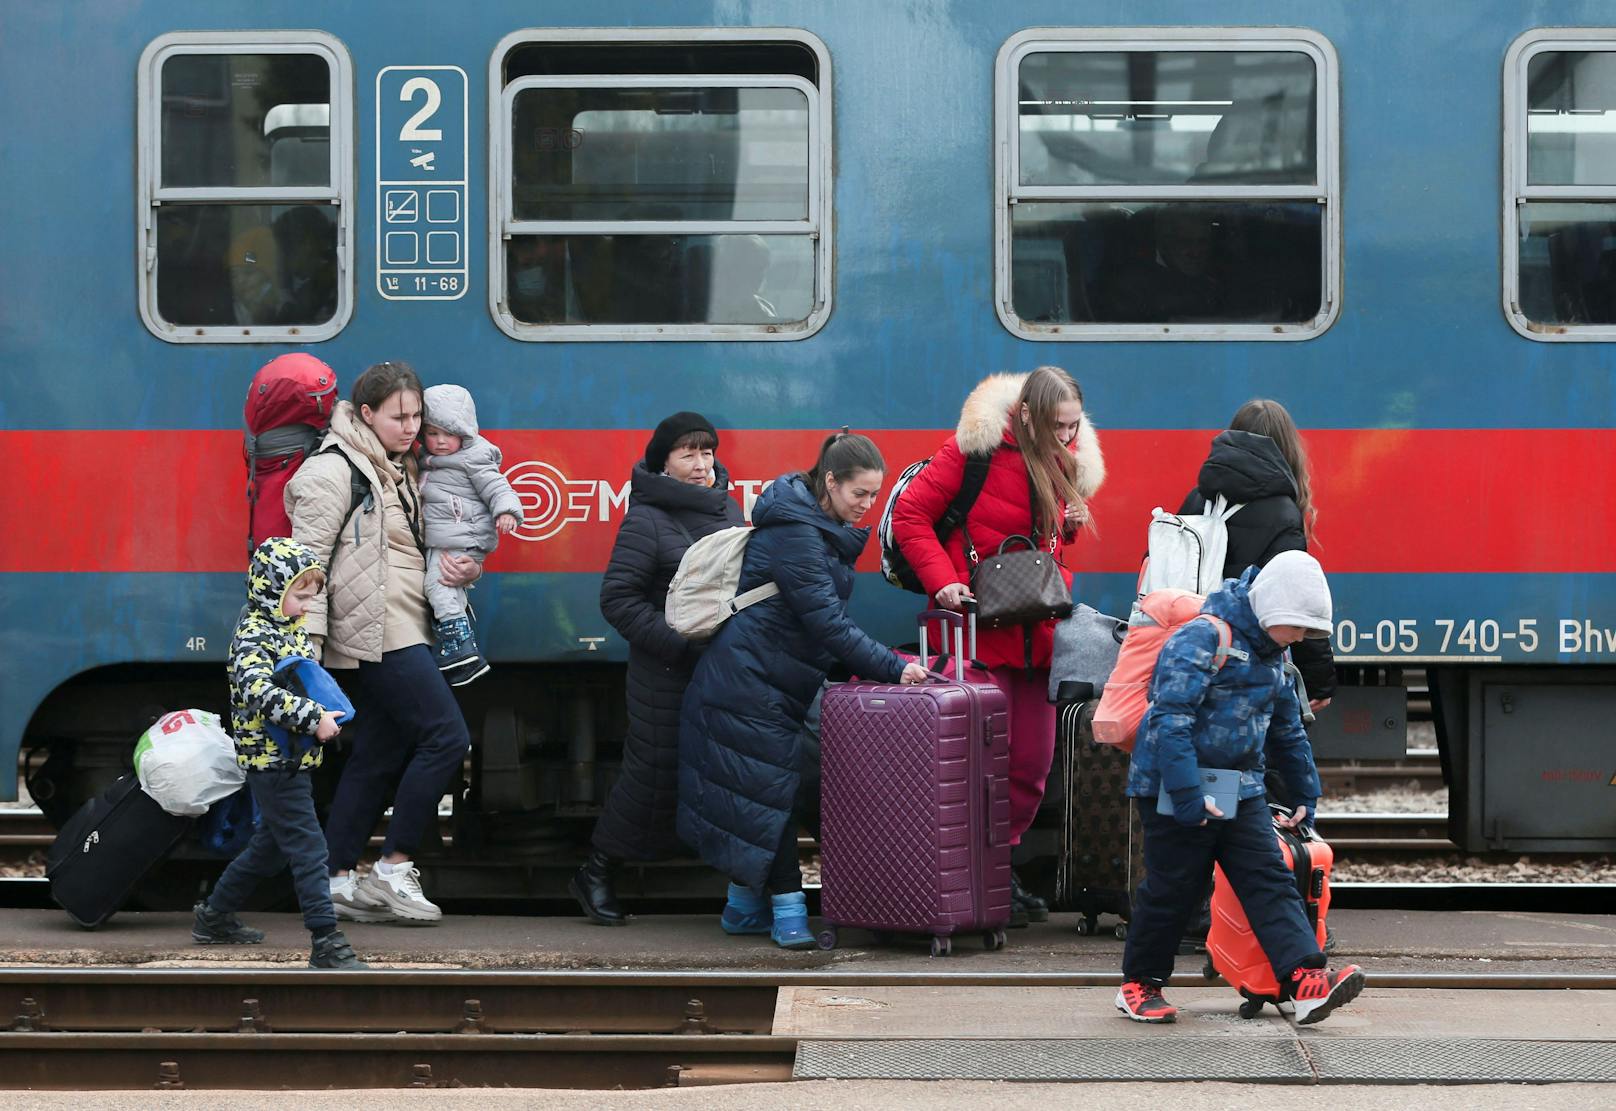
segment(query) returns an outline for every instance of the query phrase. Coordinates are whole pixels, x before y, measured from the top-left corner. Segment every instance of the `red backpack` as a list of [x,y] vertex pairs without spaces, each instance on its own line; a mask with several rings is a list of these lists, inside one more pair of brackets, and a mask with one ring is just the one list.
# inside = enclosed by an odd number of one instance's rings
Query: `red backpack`
[[247,497],[249,508],[249,553],[265,538],[291,535],[291,523],[284,509],[283,490],[301,463],[313,452],[327,427],[337,399],[338,382],[335,372],[316,357],[299,351],[277,356],[258,371],[250,383],[244,407],[245,434],[244,451],[248,474]]

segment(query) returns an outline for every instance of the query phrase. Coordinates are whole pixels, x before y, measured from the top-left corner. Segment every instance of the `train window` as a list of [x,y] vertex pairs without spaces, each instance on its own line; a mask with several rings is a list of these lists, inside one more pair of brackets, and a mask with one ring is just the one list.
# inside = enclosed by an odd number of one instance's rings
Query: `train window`
[[1559,29],[1531,31],[1516,40],[1505,61],[1504,309],[1511,324],[1521,335],[1540,340],[1616,340],[1616,29]]
[[490,309],[503,330],[519,339],[796,339],[816,332],[829,313],[829,61],[820,41],[801,31],[725,29],[716,41],[689,42],[690,32],[640,30],[625,32],[571,30],[522,32],[501,44],[491,67],[495,146],[490,263]]
[[997,69],[997,234],[996,305],[1002,321],[1019,336],[1042,339],[1306,339],[1327,329],[1338,311],[1340,258],[1337,62],[1329,41],[1308,30],[1178,28],[1045,30],[1015,35],[1000,51]]
[[257,342],[316,341],[336,334],[352,313],[352,285],[346,261],[352,257],[353,236],[348,213],[353,198],[351,78],[348,54],[334,38],[317,32],[189,32],[164,35],[146,47],[138,75],[141,313],[150,331],[170,342]]

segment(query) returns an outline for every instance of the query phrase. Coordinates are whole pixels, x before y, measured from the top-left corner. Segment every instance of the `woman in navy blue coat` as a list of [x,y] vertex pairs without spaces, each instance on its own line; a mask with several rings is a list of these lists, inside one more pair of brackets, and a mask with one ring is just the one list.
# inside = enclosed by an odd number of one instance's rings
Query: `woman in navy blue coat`
[[846,605],[854,584],[854,564],[868,541],[869,528],[856,526],[876,501],[886,468],[877,448],[868,438],[844,432],[827,438],[812,471],[781,476],[756,501],[739,587],[742,592],[773,581],[780,593],[750,606],[726,622],[703,655],[683,701],[680,724],[678,834],[708,863],[732,878],[720,925],[731,934],[769,934],[784,948],[812,946],[801,884],[792,811],[799,784],[800,733],[809,705],[828,673],[839,664],[865,680],[920,683],[926,672],[869,637],[846,616]]

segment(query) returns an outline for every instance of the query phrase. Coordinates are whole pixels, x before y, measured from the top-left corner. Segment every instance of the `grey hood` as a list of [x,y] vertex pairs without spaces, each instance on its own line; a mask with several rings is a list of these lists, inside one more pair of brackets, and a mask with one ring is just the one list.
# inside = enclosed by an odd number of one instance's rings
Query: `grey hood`
[[424,412],[424,422],[467,440],[478,437],[478,425],[475,406],[472,396],[465,388],[450,383],[428,387],[423,394]]

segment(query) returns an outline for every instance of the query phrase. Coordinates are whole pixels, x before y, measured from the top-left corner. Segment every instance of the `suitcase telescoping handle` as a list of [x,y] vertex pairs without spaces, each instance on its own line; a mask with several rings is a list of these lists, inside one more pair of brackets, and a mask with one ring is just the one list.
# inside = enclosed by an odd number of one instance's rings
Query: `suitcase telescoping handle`
[[[954,643],[955,673],[958,681],[965,681],[965,662],[969,659],[974,659],[976,652],[977,611],[974,599],[969,599],[965,601],[966,613],[940,609],[929,609],[919,614],[919,633],[918,640],[920,661],[924,667],[929,657],[928,646],[928,627],[930,622],[937,621],[944,625],[942,650],[945,654],[948,650],[947,628],[952,627]],[[966,655],[965,630],[969,627],[969,656]],[[946,681],[946,676],[936,672],[931,672],[941,680]]]

